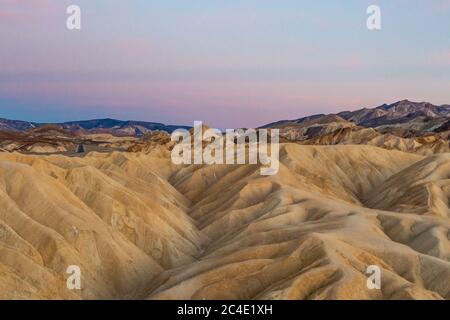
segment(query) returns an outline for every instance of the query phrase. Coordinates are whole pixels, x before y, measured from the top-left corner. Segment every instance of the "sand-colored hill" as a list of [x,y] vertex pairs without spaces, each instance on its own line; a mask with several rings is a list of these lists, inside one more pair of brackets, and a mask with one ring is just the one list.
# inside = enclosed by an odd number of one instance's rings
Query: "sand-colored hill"
[[[162,145],[135,152],[91,153],[84,157],[23,155],[18,153],[0,153],[0,298],[53,298],[72,299],[121,298],[183,299],[450,299],[450,226],[447,179],[450,172],[450,159],[448,155],[426,156],[369,146],[351,145],[314,146],[283,144],[280,151],[280,172],[274,176],[261,176],[257,165],[227,166],[175,166],[171,164],[169,150]],[[65,287],[66,267],[73,264],[81,266],[83,274],[82,291],[70,291]],[[368,265],[378,265],[382,270],[382,290],[368,290],[365,271]]]
[[[115,153],[109,155],[93,153],[84,158],[26,156],[16,153],[0,155],[0,240],[0,267],[3,271],[0,277],[0,298],[123,298],[143,295],[142,288],[163,270],[192,260],[202,242],[202,236],[192,225],[192,219],[184,213],[187,202],[165,179],[171,169],[160,166],[162,162],[149,156],[144,159],[138,155]],[[65,273],[68,265],[79,265],[83,271],[84,289],[76,293],[65,290]]]
[[[328,147],[310,147],[287,145],[283,148],[280,173],[273,177],[259,177],[256,170],[248,168],[205,167],[194,170],[188,178],[182,177],[182,183],[174,181],[179,190],[195,202],[190,215],[199,222],[199,227],[211,240],[202,258],[188,266],[164,272],[155,284],[150,298],[239,299],[379,299],[428,298],[433,299],[450,298],[450,261],[444,253],[449,248],[448,233],[450,225],[448,219],[440,220],[408,213],[400,214],[367,208],[360,203],[371,191],[395,173],[399,174],[422,158],[414,155],[371,147],[344,146]],[[367,290],[365,271],[367,266],[372,264],[382,266],[384,276],[381,291]],[[421,237],[437,243],[423,246],[418,250],[414,242],[419,232],[412,232],[407,241],[393,241],[391,233],[408,233],[411,224],[425,232]],[[204,180],[204,189],[193,193],[188,183],[200,184]],[[424,230],[426,225],[436,225],[436,230]],[[401,221],[408,221],[403,230]],[[391,224],[396,224],[397,230],[392,230]],[[442,247],[441,254],[435,247]]]
[[436,134],[429,134],[425,136],[405,138],[389,133],[381,133],[372,128],[348,127],[343,127],[325,134],[321,134],[317,136],[303,141],[299,141],[298,143],[309,145],[369,145],[391,150],[395,150],[417,154],[426,155],[430,155],[450,152],[450,145],[448,139]]

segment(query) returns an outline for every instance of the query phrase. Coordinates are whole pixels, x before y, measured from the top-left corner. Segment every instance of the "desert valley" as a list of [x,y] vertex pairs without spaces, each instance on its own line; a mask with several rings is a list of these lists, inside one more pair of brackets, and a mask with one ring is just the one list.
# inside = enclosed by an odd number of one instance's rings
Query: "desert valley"
[[[54,124],[46,124],[0,119],[0,299],[450,299],[450,105],[439,106],[405,100],[373,108],[273,122],[260,128],[280,129],[280,167],[277,175],[261,177],[258,165],[173,165],[170,155],[173,145],[169,133],[180,127],[153,123],[107,119]],[[82,273],[81,290],[68,290],[66,269],[71,265],[79,266]],[[380,290],[368,289],[366,269],[371,265],[379,266],[382,272]]]

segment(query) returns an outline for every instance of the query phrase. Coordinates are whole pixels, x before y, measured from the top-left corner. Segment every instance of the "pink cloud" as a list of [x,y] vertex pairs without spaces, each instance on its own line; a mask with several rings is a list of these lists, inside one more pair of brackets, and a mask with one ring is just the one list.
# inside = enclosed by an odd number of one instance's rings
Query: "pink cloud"
[[0,21],[13,22],[17,21],[22,20],[22,17],[15,12],[8,11],[4,10],[1,10],[0,13]]
[[443,65],[446,66],[450,66],[450,51],[446,51],[448,52],[442,52],[434,55],[433,59],[431,60],[434,61],[437,65],[441,66]]
[[343,66],[350,69],[357,69],[361,68],[363,64],[361,56],[357,55],[350,55],[350,56],[344,59],[342,63]]
[[62,7],[63,2],[59,2],[47,0],[30,0],[26,1],[20,0],[0,0],[0,22],[15,23],[21,23],[29,21],[32,21],[36,18],[45,16],[52,15],[60,8]]
[[449,10],[450,8],[450,1],[448,0],[443,0],[439,1],[439,8],[445,10]]

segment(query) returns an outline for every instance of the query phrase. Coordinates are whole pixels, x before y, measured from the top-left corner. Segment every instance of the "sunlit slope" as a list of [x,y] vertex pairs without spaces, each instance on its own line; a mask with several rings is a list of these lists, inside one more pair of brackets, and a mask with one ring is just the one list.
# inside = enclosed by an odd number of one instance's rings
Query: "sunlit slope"
[[[309,146],[283,144],[280,151],[280,172],[274,176],[261,176],[257,165],[172,166],[169,149],[155,146],[143,152],[91,153],[84,157],[22,155],[18,153],[0,153],[0,298],[75,299],[119,298],[186,299],[395,299],[401,298],[450,299],[450,257],[447,177],[450,173],[450,158],[447,154],[428,157],[370,146]],[[82,271],[82,289],[71,291],[66,288],[66,270],[69,265],[79,265]],[[369,290],[366,285],[366,267],[377,264],[382,270],[382,290]]]
[[[393,213],[365,208],[361,202],[372,190],[396,173],[406,170],[423,158],[410,154],[363,146],[306,147],[286,144],[281,151],[281,167],[278,176],[261,177],[256,167],[191,167],[178,172],[173,178],[174,185],[194,203],[190,214],[199,224],[199,228],[211,239],[202,258],[187,266],[164,272],[154,284],[150,298],[155,299],[346,299],[393,299],[414,298],[435,299],[450,298],[450,266],[448,254],[449,242],[447,236],[450,224],[447,219],[439,220],[407,213],[400,215]],[[367,290],[365,270],[370,264],[382,267],[382,290]],[[418,246],[410,229],[411,224],[419,231],[435,224],[439,229],[424,237],[434,244]],[[192,185],[198,186],[199,190],[193,192]]]
[[[201,245],[202,238],[184,211],[188,203],[164,178],[165,167],[157,171],[152,168],[150,155],[144,160],[137,155],[116,153],[111,155],[93,154],[85,158],[69,158],[61,156],[37,157],[14,154],[0,154],[0,244],[3,252],[0,256],[0,265],[6,274],[0,277],[0,288],[5,284],[10,290],[0,289],[1,297],[34,298],[70,298],[76,295],[82,298],[109,298],[134,296],[142,294],[141,290],[161,271],[192,260]],[[83,291],[69,291],[65,289],[66,269],[69,265],[78,265],[82,268]],[[14,278],[19,277],[24,284],[18,283],[14,291]],[[166,160],[155,158],[153,162],[170,163]]]

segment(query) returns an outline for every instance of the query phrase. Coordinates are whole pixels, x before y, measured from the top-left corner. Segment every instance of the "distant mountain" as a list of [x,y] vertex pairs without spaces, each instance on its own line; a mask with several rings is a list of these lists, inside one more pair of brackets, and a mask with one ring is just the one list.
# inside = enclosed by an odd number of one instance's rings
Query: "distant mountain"
[[[294,140],[301,140],[314,138],[320,135],[327,134],[334,130],[356,126],[375,129],[381,133],[391,133],[402,137],[419,136],[429,132],[439,133],[450,130],[450,105],[437,106],[427,102],[414,102],[403,100],[390,104],[386,104],[373,108],[365,108],[354,111],[345,111],[335,114],[317,114],[293,120],[282,120],[265,125],[261,128],[278,128],[283,129],[287,136]],[[161,123],[138,121],[128,121],[106,118],[81,121],[73,121],[55,124],[68,131],[75,133],[87,134],[92,133],[108,133],[118,136],[142,136],[149,131],[164,131],[171,133],[178,128],[191,129],[187,126],[167,125]],[[0,119],[0,130],[23,132],[45,125],[43,123],[39,123],[16,120]]]
[[[157,130],[169,132],[170,133],[179,128],[190,129],[190,127],[185,126],[167,125],[160,123],[137,121],[125,121],[106,118],[108,119],[99,119],[80,121],[73,121],[61,123],[51,123],[57,125],[64,129],[72,132],[87,133],[109,133],[120,136],[140,136],[149,131],[153,131]],[[48,124],[16,120],[0,119],[0,130],[23,132]]]
[[319,114],[292,120],[284,120],[271,123],[261,128],[276,128],[280,130],[280,141],[285,141],[308,145],[371,145],[386,149],[391,149],[426,155],[441,153],[448,153],[450,149],[450,105],[444,105],[438,106],[425,102],[420,103],[404,100],[390,104],[386,104],[373,108],[365,108],[354,111],[346,111],[335,114]]
[[[427,102],[412,102],[407,100],[403,100],[390,104],[384,104],[378,107],[372,108],[365,108],[354,111],[346,111],[335,114],[331,114],[327,115],[321,114],[310,116],[294,120],[284,120],[271,123],[264,126],[261,128],[276,128],[285,129],[289,128],[292,131],[299,131],[306,132],[309,127],[315,127],[333,124],[333,127],[348,127],[352,125],[368,128],[374,128],[383,133],[393,133],[402,136],[421,134],[425,132],[440,132],[448,130],[450,117],[450,105],[445,105],[437,106]],[[316,128],[314,131],[319,132]]]
[[301,124],[319,119],[320,119],[326,116],[325,114],[318,114],[310,116],[294,120],[282,120],[271,123],[268,124],[261,127],[262,128],[277,128],[289,126],[293,126]]
[[99,119],[80,121],[73,121],[58,124],[64,129],[75,132],[78,131],[87,131],[91,133],[111,133],[115,135],[128,135],[141,136],[149,131],[165,131],[169,133],[181,128],[184,129],[191,129],[187,126],[167,125],[160,123],[137,121],[124,121],[106,118],[107,119]]
[[0,119],[0,130],[5,131],[26,131],[35,128],[40,125],[32,122],[23,121],[19,120],[12,120],[1,118]]
[[338,113],[338,115],[347,120],[365,127],[376,127],[385,125],[400,124],[413,121],[417,119],[423,120],[429,118],[447,118],[450,114],[450,106],[448,105],[437,106],[427,102],[420,102],[420,103],[403,100],[389,105],[385,104],[375,108],[371,109],[366,108],[351,112],[349,111]]
[[283,120],[275,122],[265,125],[260,128],[273,128],[290,127],[294,126],[301,127],[309,126],[319,124],[325,124],[333,122],[348,122],[343,118],[334,114],[324,115],[326,114],[319,114],[315,115],[309,116],[294,120]]

